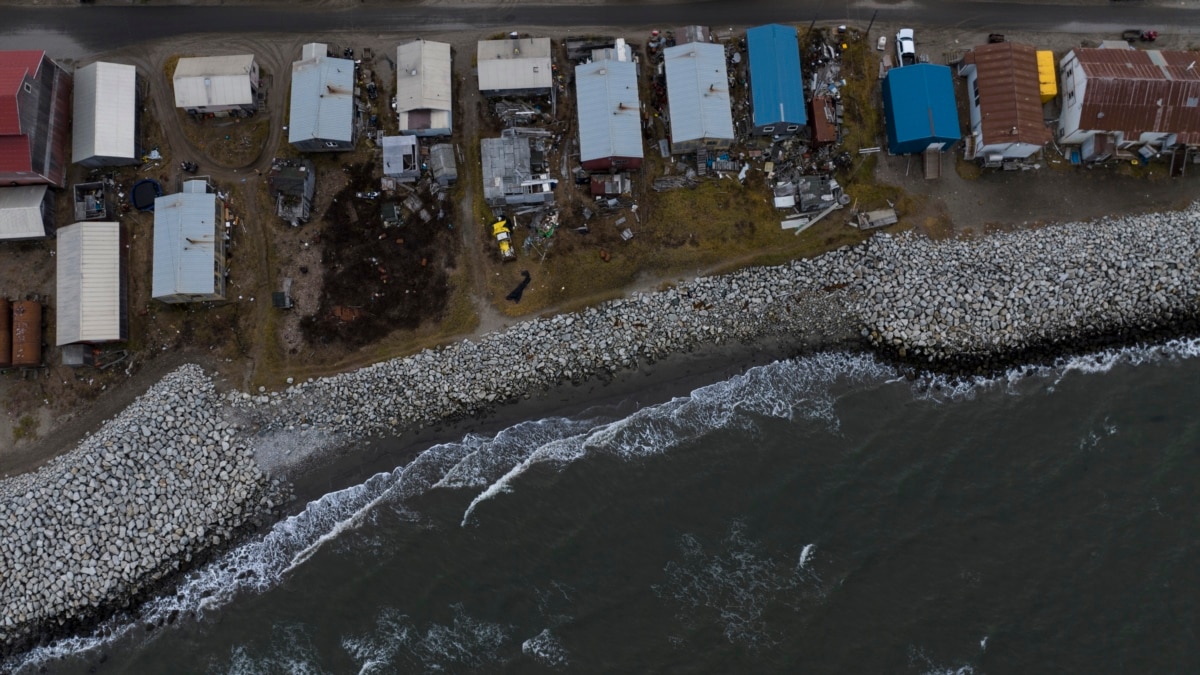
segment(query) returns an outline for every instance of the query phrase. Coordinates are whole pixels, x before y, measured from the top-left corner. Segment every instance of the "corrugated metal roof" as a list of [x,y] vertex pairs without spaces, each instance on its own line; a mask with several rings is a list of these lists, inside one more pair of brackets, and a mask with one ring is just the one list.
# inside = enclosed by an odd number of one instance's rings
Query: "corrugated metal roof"
[[733,140],[734,136],[728,86],[724,46],[713,43],[689,43],[664,49],[672,143],[708,138]]
[[24,239],[44,237],[46,232],[41,213],[41,205],[48,187],[45,185],[25,186],[0,188],[0,240],[9,239]]
[[31,154],[29,148],[27,136],[19,135],[0,136],[0,173],[32,172]]
[[99,342],[121,340],[120,225],[114,222],[85,222],[70,225],[57,230],[57,309],[56,344],[60,346],[78,342]]
[[1136,140],[1143,132],[1178,133],[1178,141],[1187,144],[1200,144],[1200,71],[1197,67],[1198,56],[1195,52],[1121,49],[1076,49],[1065,60],[1076,57],[1087,78],[1079,128],[1123,132],[1127,140]]
[[228,55],[224,56],[180,58],[173,76],[176,107],[185,108],[232,105],[246,105],[255,102],[250,75],[256,58],[252,55]]
[[516,39],[479,41],[477,47],[477,65],[480,91],[493,91],[539,89],[549,89],[554,81],[551,66],[551,42],[549,38],[524,38]]
[[807,124],[797,32],[795,28],[776,24],[769,24],[747,29],[747,40],[753,120],[755,127],[774,124]]
[[292,69],[291,107],[288,134],[290,144],[314,139],[349,142],[353,140],[354,93],[354,63],[350,60],[322,56],[293,62]]
[[0,51],[0,134],[17,134],[21,133],[17,94],[26,74],[33,78],[37,76],[45,52],[34,50],[14,50],[12,51]]
[[1037,54],[1034,47],[1014,42],[1002,42],[978,46],[973,50],[981,116],[982,144],[1025,143],[1041,146],[1050,141],[1051,134],[1044,121],[1041,102]]
[[136,158],[136,68],[130,65],[102,62],[96,62],[75,70],[74,78],[73,161],[78,162],[94,157]]
[[636,65],[630,61],[617,61],[607,60],[578,65],[575,72],[581,162],[610,157],[643,157],[643,151]]
[[883,85],[885,116],[889,141],[894,152],[898,146],[911,143],[918,144],[956,141],[961,138],[950,69],[943,65],[921,63],[889,70]]
[[219,228],[216,219],[216,195],[209,193],[185,192],[160,197],[155,200],[154,223],[152,297],[157,298],[181,294],[209,294],[215,291],[215,254],[216,238],[223,235],[223,228]]
[[[417,147],[418,143],[415,136],[400,135],[402,136],[387,136],[382,139],[382,150],[383,172],[384,176],[399,177],[404,176],[419,175],[419,163]],[[405,169],[405,157],[409,158],[410,167]]]
[[[417,40],[398,46],[397,51],[397,83],[396,94],[398,111],[402,113],[414,110],[446,111],[448,120],[448,113],[452,108],[451,52],[449,43]],[[434,128],[442,128],[435,123]]]

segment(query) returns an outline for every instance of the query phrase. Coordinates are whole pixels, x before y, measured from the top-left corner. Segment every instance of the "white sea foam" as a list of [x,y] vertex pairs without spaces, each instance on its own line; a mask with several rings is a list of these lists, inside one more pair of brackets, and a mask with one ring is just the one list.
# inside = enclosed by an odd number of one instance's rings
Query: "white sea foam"
[[[724,636],[729,642],[755,649],[770,647],[783,638],[768,629],[764,616],[771,604],[782,604],[798,611],[803,608],[805,597],[821,594],[819,579],[813,574],[807,574],[803,551],[800,563],[793,567],[779,563],[778,556],[766,550],[761,543],[747,538],[742,523],[734,522],[726,539],[713,546],[703,545],[695,535],[682,535],[679,544],[683,559],[668,562],[664,569],[666,581],[652,588],[659,596],[680,606],[676,617],[687,626],[701,620],[713,621],[722,626]],[[810,545],[804,548],[811,555]]]
[[537,635],[525,641],[522,645],[522,652],[537,661],[541,664],[553,668],[562,668],[569,664],[568,653],[556,636],[547,628]]
[[375,629],[366,635],[350,636],[342,638],[342,645],[346,652],[357,665],[361,674],[417,670],[425,672],[455,672],[465,669],[478,669],[503,662],[500,648],[510,642],[510,628],[499,624],[479,620],[467,615],[461,605],[454,605],[454,620],[449,624],[431,624],[423,630],[416,625],[411,618],[394,608],[386,608],[377,616]]
[[265,645],[237,645],[231,648],[228,662],[212,661],[206,671],[211,674],[222,673],[229,675],[260,675],[264,673],[287,673],[297,675],[323,675],[328,672],[319,665],[318,651],[312,640],[311,633],[304,625],[292,622],[273,625],[270,642]]

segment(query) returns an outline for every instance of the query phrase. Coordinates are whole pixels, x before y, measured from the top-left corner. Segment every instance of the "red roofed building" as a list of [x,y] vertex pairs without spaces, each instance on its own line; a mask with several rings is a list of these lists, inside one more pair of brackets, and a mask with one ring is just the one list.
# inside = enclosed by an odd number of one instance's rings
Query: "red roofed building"
[[71,92],[71,76],[47,57],[43,51],[0,51],[0,186],[43,184],[63,187],[68,162],[67,147]]
[[1146,145],[1161,151],[1179,145],[1200,146],[1200,52],[1143,50],[1122,48],[1076,49],[1066,55],[1060,63],[1062,82],[1062,111],[1057,132],[1061,143],[1071,145],[1090,143],[1096,135],[1110,136],[1120,151]]

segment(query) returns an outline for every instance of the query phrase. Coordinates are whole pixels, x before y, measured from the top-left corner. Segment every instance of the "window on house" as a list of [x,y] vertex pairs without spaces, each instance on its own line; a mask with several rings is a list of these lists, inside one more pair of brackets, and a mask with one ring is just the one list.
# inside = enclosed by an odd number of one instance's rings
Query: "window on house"
[[32,93],[32,88],[30,83],[24,83],[23,88],[26,93]]
[[977,108],[980,103],[980,97],[977,79],[973,84],[973,97],[974,104]]
[[1069,103],[1074,103],[1075,101],[1075,93],[1073,89],[1069,91],[1068,90],[1067,97]]
[[774,126],[767,126],[763,128],[763,132],[766,133],[773,133],[775,128]]
[[333,141],[329,141],[325,142],[325,147],[330,148],[334,148],[338,147],[338,143]]
[[794,132],[798,130],[799,126],[797,125],[790,125],[786,128],[788,132]]

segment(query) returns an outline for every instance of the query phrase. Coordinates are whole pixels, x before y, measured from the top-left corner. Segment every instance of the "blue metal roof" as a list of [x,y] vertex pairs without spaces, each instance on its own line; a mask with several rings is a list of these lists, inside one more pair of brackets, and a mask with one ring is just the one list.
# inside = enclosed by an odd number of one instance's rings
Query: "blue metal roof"
[[643,158],[643,150],[637,78],[637,66],[631,61],[602,60],[576,66],[576,83],[581,162],[612,157]]
[[747,39],[753,120],[755,127],[776,124],[807,125],[807,115],[803,92],[803,81],[796,28],[777,24],[770,24],[751,28],[747,32]]
[[961,136],[950,67],[942,65],[921,63],[889,70],[883,84],[883,94],[889,149],[894,154],[905,154],[924,151],[931,144],[939,143],[944,147],[959,140]]

